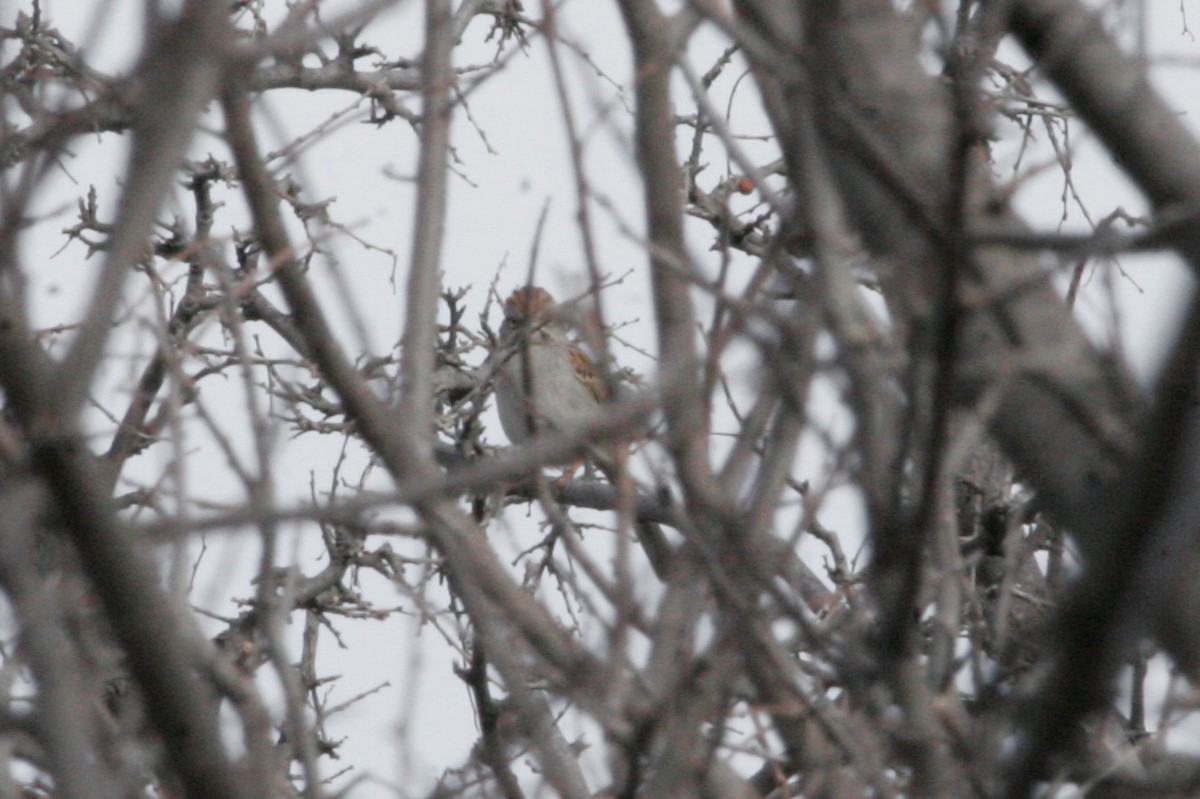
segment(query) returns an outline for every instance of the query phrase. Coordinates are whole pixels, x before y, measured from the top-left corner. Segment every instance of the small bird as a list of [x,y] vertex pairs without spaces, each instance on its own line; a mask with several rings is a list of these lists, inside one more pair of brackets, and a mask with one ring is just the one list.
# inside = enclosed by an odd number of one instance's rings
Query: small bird
[[[502,428],[512,444],[523,444],[537,434],[549,431],[572,432],[592,420],[608,398],[607,387],[593,360],[571,337],[568,322],[550,294],[540,287],[523,287],[515,290],[504,304],[504,320],[500,326],[499,345],[493,357],[500,359],[495,382],[495,395]],[[672,550],[660,526],[654,522],[635,520],[633,529],[657,575],[665,577],[672,559]],[[622,465],[628,458],[628,442],[616,442],[612,448],[612,459],[605,453],[596,453],[595,463],[611,483],[630,496],[634,489],[627,470]],[[580,458],[568,466],[556,483],[561,490],[584,461]]]
[[550,431],[570,432],[592,419],[606,397],[605,387],[593,361],[581,347],[572,340],[567,322],[558,311],[554,298],[541,287],[521,287],[504,302],[504,320],[501,325],[498,357],[502,358],[496,380],[495,395],[502,428],[513,444],[525,444],[534,434]]

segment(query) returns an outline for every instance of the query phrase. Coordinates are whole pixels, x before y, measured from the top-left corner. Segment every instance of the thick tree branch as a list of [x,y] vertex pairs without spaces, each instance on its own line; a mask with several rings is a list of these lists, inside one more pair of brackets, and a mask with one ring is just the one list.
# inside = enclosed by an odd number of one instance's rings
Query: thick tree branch
[[160,206],[193,135],[197,118],[216,90],[233,32],[222,5],[205,0],[192,0],[185,5],[178,18],[157,31],[138,70],[143,82],[133,112],[133,136],[128,173],[118,211],[118,220],[105,253],[105,261],[92,294],[92,302],[57,375],[53,400],[68,417],[81,409],[108,340],[112,319],[133,265],[144,257]]
[[675,129],[671,95],[671,71],[679,41],[675,41],[676,26],[650,3],[622,0],[620,5],[633,46],[636,87],[635,134],[637,157],[643,183],[651,278],[655,305],[660,361],[671,366],[671,378],[660,386],[669,442],[689,498],[702,503],[712,502],[721,494],[713,481],[708,460],[707,439],[709,401],[700,393],[700,361],[694,346],[695,322],[689,291],[692,282],[687,274],[689,260],[683,243],[682,180],[675,150]]

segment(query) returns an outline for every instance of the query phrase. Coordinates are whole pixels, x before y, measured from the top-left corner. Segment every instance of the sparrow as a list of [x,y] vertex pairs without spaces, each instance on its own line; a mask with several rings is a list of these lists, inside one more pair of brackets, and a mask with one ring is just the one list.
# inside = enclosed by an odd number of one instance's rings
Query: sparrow
[[[549,431],[570,432],[591,421],[608,398],[607,387],[594,361],[572,338],[568,322],[550,294],[541,287],[517,288],[504,303],[504,316],[494,357],[499,359],[495,381],[495,397],[502,428],[512,444],[521,445],[537,434]],[[671,560],[671,548],[659,525],[653,522],[635,521],[633,528],[655,571],[661,577],[665,575]],[[614,486],[621,484],[632,491],[628,473],[613,462],[626,458],[609,459],[602,453],[596,453],[595,463]],[[555,484],[562,489],[585,459],[580,458],[568,466]],[[613,448],[627,456],[628,443],[620,442]]]
[[514,291],[504,304],[504,319],[500,327],[498,355],[501,359],[496,378],[495,395],[502,428],[512,444],[524,444],[536,434],[551,431],[570,432],[592,419],[606,398],[605,386],[592,359],[571,337],[570,330],[551,295],[541,287],[522,287]]

